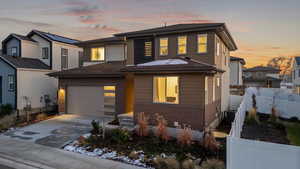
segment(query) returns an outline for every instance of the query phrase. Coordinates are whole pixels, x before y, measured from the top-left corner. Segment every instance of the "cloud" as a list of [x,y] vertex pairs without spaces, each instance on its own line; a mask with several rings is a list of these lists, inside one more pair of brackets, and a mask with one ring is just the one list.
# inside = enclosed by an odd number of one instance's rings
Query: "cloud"
[[98,25],[94,25],[93,27],[94,29],[103,31],[113,33],[121,32],[123,30],[113,27],[109,27],[111,26],[96,24]]
[[39,22],[29,21],[17,19],[4,17],[0,17],[0,21],[1,25],[10,24],[15,24],[24,26],[25,25],[29,26],[42,27],[52,26],[51,24]]

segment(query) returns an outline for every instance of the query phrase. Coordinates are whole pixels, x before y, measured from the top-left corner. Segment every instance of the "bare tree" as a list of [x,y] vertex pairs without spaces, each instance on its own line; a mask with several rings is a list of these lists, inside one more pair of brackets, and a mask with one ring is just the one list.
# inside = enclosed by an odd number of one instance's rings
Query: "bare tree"
[[280,56],[278,57],[273,58],[268,62],[267,66],[276,68],[281,70],[280,74],[283,75],[289,75],[291,73],[292,65],[291,66],[292,62],[292,57],[282,56]]

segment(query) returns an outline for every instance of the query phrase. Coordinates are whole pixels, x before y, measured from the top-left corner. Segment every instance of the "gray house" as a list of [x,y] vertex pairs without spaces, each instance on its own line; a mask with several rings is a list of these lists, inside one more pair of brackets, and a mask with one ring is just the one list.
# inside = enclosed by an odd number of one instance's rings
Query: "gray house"
[[11,64],[1,59],[0,60],[0,104],[10,104],[15,107],[16,105],[16,96],[15,85],[15,81],[16,69],[10,65]]

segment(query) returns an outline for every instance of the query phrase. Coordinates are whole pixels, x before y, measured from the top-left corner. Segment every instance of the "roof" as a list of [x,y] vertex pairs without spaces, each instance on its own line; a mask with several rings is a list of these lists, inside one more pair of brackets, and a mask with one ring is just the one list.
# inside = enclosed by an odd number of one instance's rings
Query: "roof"
[[82,41],[76,44],[80,46],[83,45],[87,45],[97,43],[113,43],[124,42],[124,38],[120,37],[105,37],[107,38],[93,39],[95,40]]
[[66,70],[61,71],[48,74],[48,75],[53,77],[70,78],[76,78],[76,77],[80,78],[99,77],[123,77],[123,73],[119,70],[125,67],[125,62],[119,61],[121,62],[113,62],[103,63],[77,68]]
[[210,73],[223,72],[225,71],[216,68],[216,66],[204,63],[204,62],[197,61],[192,59],[188,57],[175,57],[171,59],[159,60],[157,60],[153,61],[142,64],[134,65],[125,67],[120,71],[125,72],[146,73],[174,73],[172,72],[181,73]]
[[17,57],[2,55],[4,56],[0,56],[0,58],[12,65],[13,67],[18,68],[36,69],[50,69],[50,67],[38,59],[28,58]]
[[77,43],[81,41],[74,39],[73,39],[66,37],[50,33],[48,33],[41,31],[37,30],[33,30],[26,36],[30,37],[33,33],[35,33],[49,40],[63,43],[75,45]]
[[245,60],[242,58],[231,56],[230,57],[230,61],[238,61],[243,65],[245,65]]
[[280,69],[279,69],[272,67],[258,66],[244,70],[246,72],[262,71],[269,71],[276,72],[280,72]]
[[32,41],[33,42],[37,42],[32,39],[26,36],[21,35],[13,33],[11,35],[21,40]]
[[189,24],[179,24],[166,26],[148,29],[136,31],[115,34],[115,36],[125,36],[129,38],[133,37],[150,36],[163,35],[167,34],[182,33],[197,31],[214,31],[220,36],[222,40],[227,41],[224,39],[229,39],[230,43],[230,44],[231,45],[225,44],[229,46],[230,50],[234,50],[238,49],[230,33],[226,27],[225,23],[191,23]]
[[295,57],[296,64],[299,65],[300,65],[300,56],[296,56],[298,57]]

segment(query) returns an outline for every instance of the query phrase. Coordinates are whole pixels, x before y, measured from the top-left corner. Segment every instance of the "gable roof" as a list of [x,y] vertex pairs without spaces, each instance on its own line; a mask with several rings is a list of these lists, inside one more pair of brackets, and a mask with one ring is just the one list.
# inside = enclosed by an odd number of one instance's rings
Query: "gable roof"
[[16,68],[20,68],[35,69],[50,69],[50,67],[38,59],[28,58],[17,57],[2,55],[4,56],[0,56],[0,59],[2,59],[7,62],[11,65]]
[[299,65],[300,65],[300,56],[296,56],[298,57],[295,57],[296,64]]
[[141,64],[124,67],[121,71],[124,72],[147,73],[173,73],[171,72],[180,73],[209,73],[224,72],[223,70],[217,69],[215,65],[212,65],[192,59],[188,57],[175,57],[171,59],[159,60],[157,60]]
[[267,71],[276,72],[280,72],[280,69],[279,69],[272,67],[258,66],[255,67],[243,70],[246,72],[262,71]]
[[120,70],[126,66],[124,61],[115,61],[113,62],[103,63],[99,63],[99,64],[82,67],[71,69],[61,71],[48,74],[48,75],[53,77],[72,78],[80,78],[99,77],[123,77],[123,73]]
[[4,44],[13,38],[15,38],[19,40],[22,40],[34,42],[37,42],[32,39],[26,36],[21,35],[13,33],[10,34],[10,35],[5,38],[2,42],[2,44]]
[[237,46],[234,41],[230,33],[226,27],[225,23],[191,23],[189,24],[178,24],[160,27],[136,31],[115,34],[115,36],[124,36],[130,38],[146,36],[166,35],[167,34],[182,33],[198,31],[215,31],[220,37],[225,43],[227,41],[224,39],[228,39],[229,43],[225,45],[229,47],[230,50],[236,50]]
[[118,43],[125,42],[124,39],[125,38],[119,37],[105,37],[107,38],[93,39],[95,40],[82,41],[77,43],[78,46],[82,46],[91,44],[100,43]]
[[79,42],[81,41],[73,39],[66,37],[50,33],[48,33],[41,31],[37,30],[33,30],[26,36],[30,37],[34,34],[37,34],[48,40],[53,41],[69,44],[74,45]]
[[231,56],[230,57],[230,61],[238,61],[243,65],[245,65],[246,64],[244,59],[242,58]]

